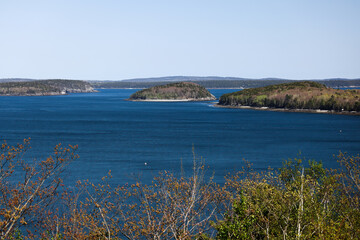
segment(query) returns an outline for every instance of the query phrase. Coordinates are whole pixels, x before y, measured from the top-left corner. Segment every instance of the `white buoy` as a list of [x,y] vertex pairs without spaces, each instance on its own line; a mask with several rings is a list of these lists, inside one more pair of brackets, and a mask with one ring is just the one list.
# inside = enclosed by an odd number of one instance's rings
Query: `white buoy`
[[145,162],[144,165],[147,165],[147,162]]

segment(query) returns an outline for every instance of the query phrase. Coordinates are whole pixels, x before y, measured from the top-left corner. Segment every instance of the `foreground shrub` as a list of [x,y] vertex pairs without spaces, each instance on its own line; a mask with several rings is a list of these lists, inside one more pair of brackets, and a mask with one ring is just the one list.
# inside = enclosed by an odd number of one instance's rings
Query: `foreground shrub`
[[29,148],[29,139],[25,139],[23,143],[16,146],[9,146],[5,141],[0,148],[0,235],[1,239],[7,239],[14,235],[19,235],[19,228],[32,223],[32,227],[27,228],[30,236],[32,234],[30,229],[34,229],[35,225],[39,224],[42,215],[53,202],[58,200],[58,189],[62,181],[60,176],[66,166],[73,160],[77,158],[75,152],[77,147],[69,146],[69,148],[64,148],[59,144],[54,149],[54,153],[46,159],[41,161],[32,160],[28,161],[23,160],[23,155]]
[[285,161],[283,167],[277,170],[270,169],[264,172],[257,172],[251,169],[251,165],[247,163],[241,171],[226,178],[226,183],[221,187],[205,176],[203,163],[194,157],[192,176],[175,177],[172,173],[162,172],[149,184],[139,183],[114,187],[109,185],[108,180],[111,176],[111,171],[97,186],[89,181],[79,181],[71,191],[62,186],[61,175],[67,165],[76,158],[76,147],[63,148],[59,145],[55,147],[53,155],[42,161],[24,161],[23,155],[29,147],[29,139],[13,148],[4,142],[1,147],[0,164],[0,239],[359,239],[360,232],[360,157],[340,153],[338,157],[340,165],[337,170],[325,169],[320,162],[310,161],[305,166],[302,159],[297,159]]
[[226,213],[223,220],[215,224],[218,239],[358,239],[360,235],[359,182],[359,157],[350,157],[340,153],[339,161],[344,167],[343,171],[325,170],[320,162],[310,161],[308,167],[304,167],[300,159],[285,161],[284,166],[277,171],[272,170],[264,173],[249,172],[244,177],[244,172],[228,178],[226,191],[231,192],[232,209]]

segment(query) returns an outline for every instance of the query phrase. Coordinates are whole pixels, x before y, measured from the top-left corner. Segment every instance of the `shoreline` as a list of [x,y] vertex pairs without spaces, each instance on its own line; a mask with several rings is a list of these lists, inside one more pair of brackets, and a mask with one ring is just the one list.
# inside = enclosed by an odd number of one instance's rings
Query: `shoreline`
[[[205,88],[208,89],[216,89],[214,90],[218,89],[220,90],[224,89],[228,89],[243,90],[247,88],[238,87],[240,88]],[[148,89],[146,88],[94,88],[97,89]]]
[[192,102],[209,101],[213,101],[217,99],[125,99],[126,101],[141,102]]
[[70,90],[70,91],[53,92],[35,93],[28,93],[22,94],[24,93],[14,94],[1,94],[0,92],[0,97],[30,97],[47,96],[61,96],[73,94],[84,93],[95,93],[99,92],[98,90],[84,91],[75,91]]
[[284,112],[295,112],[308,113],[327,114],[347,115],[359,116],[360,114],[360,112],[358,112],[352,111],[354,112],[345,111],[339,112],[331,110],[310,109],[296,109],[276,108],[262,107],[242,106],[220,105],[217,103],[213,104],[214,107],[223,108],[242,109],[248,109],[264,111]]
[[[239,90],[250,89],[250,87],[246,88],[242,87],[229,87],[231,88],[224,87],[220,87],[218,88],[207,88],[205,89],[217,90],[228,89]],[[101,87],[99,88],[94,88],[97,89],[146,89],[146,87],[134,88],[127,87],[123,87],[107,88]],[[345,88],[349,90],[355,89],[359,89],[360,87],[360,86],[340,86],[336,87],[333,88],[337,89]]]

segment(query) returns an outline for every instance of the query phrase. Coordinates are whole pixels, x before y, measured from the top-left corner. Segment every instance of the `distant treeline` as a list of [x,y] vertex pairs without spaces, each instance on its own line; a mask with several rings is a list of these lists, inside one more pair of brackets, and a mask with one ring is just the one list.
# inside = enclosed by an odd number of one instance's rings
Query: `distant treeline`
[[[145,88],[177,82],[194,82],[206,88],[249,88],[262,87],[270,85],[293,82],[298,80],[283,79],[277,78],[250,79],[246,78],[226,77],[221,77],[211,76],[207,77],[187,76],[171,76],[169,77],[147,78],[132,79],[113,81],[105,81],[101,80],[97,81],[91,81],[83,80],[90,83],[95,88]],[[320,79],[312,80],[333,88],[350,87],[360,87],[360,79],[333,78],[331,79]],[[58,79],[39,80],[23,78],[6,78],[0,79],[0,83],[5,82],[20,82],[41,81],[56,80]]]
[[[275,80],[208,80],[194,81],[190,81],[198,84],[206,88],[236,88],[240,89],[245,88],[249,88],[262,87],[270,85],[295,82],[295,80],[287,80],[277,79]],[[117,81],[90,81],[91,85],[95,88],[149,88],[154,86],[166,84],[173,83],[173,81],[143,82]],[[337,80],[319,80],[315,82],[317,82],[333,88],[352,87],[360,87],[360,79],[348,80],[343,80],[341,79]]]
[[68,93],[79,92],[91,92],[94,90],[89,83],[84,81],[76,80],[37,80],[39,81],[19,82],[4,82],[0,83],[0,95],[21,96],[46,95],[59,95]]
[[360,111],[360,91],[356,89],[348,90],[335,89],[327,87],[319,82],[303,81],[305,82],[298,82],[286,83],[257,88],[246,89],[241,91],[225,94],[220,97],[219,104],[227,106],[241,106],[264,107],[276,108],[297,109],[316,109],[338,111],[338,112],[345,111]]

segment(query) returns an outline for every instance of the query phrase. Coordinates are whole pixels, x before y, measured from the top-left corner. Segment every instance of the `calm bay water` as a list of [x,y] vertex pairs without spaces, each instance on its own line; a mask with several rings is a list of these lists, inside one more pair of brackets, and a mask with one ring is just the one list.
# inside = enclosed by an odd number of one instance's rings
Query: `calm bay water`
[[[215,180],[221,183],[226,174],[240,169],[243,165],[242,158],[252,162],[254,169],[261,170],[269,167],[276,168],[281,166],[284,159],[297,157],[300,153],[302,158],[321,160],[326,167],[337,167],[336,159],[332,156],[340,151],[356,154],[360,153],[360,116],[301,113],[289,113],[240,109],[226,109],[213,107],[210,102],[179,102],[171,103],[129,102],[124,100],[137,90],[129,89],[105,89],[97,93],[75,94],[64,96],[32,97],[0,97],[0,138],[12,144],[20,142],[25,138],[31,137],[32,150],[25,156],[29,158],[47,157],[57,143],[79,145],[79,159],[71,164],[67,176],[67,181],[72,183],[78,179],[89,179],[95,182],[112,170],[112,184],[122,184],[138,178],[147,183],[160,171],[169,170],[179,174],[182,162],[184,170],[190,172],[193,160],[192,147],[194,146],[196,155],[205,159],[209,174],[215,173]],[[224,93],[236,91],[230,89],[210,90],[217,98]]]

